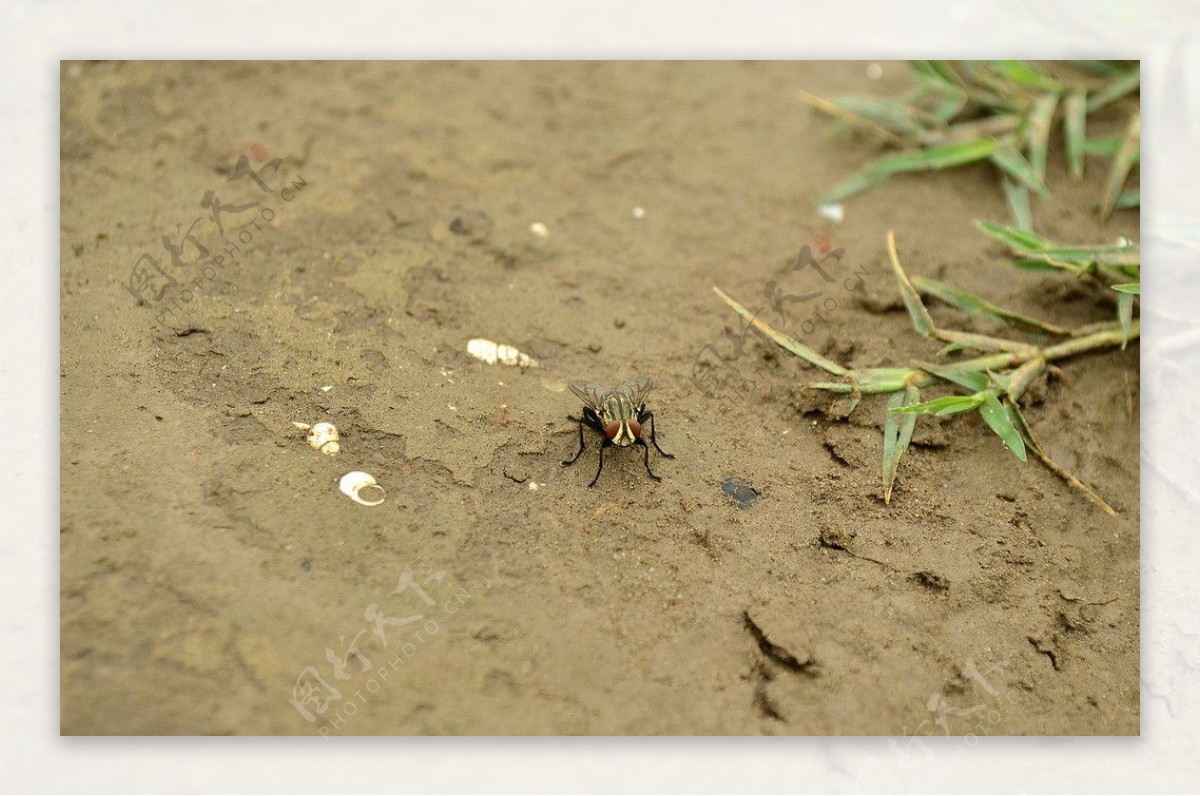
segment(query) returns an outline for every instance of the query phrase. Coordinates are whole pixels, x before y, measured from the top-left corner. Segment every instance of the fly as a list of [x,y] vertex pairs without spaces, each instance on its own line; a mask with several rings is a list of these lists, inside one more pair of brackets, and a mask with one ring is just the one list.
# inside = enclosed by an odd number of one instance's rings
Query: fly
[[644,466],[652,479],[662,480],[650,470],[648,462],[649,447],[642,435],[644,424],[649,423],[650,441],[664,458],[676,458],[666,453],[657,444],[653,413],[646,409],[645,401],[654,384],[648,376],[640,376],[613,389],[604,388],[584,382],[571,382],[568,387],[584,404],[579,423],[579,449],[573,458],[562,462],[564,466],[574,464],[585,448],[583,429],[585,424],[603,436],[600,448],[600,462],[595,476],[589,484],[589,488],[597,482],[603,467],[603,452],[608,446],[628,447],[635,444],[644,447]]

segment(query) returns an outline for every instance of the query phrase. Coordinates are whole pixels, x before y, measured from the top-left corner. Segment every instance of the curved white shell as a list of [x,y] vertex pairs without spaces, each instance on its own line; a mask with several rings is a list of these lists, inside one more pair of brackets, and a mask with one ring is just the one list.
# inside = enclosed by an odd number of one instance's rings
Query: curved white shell
[[[342,476],[339,486],[341,491],[357,503],[367,506],[377,506],[384,502],[385,496],[384,490],[368,472],[354,471]],[[362,494],[363,490],[370,490],[367,494],[373,498],[377,493],[378,499],[369,499]]]
[[310,433],[307,438],[310,445],[314,448],[328,455],[336,455],[340,450],[339,440],[340,436],[338,430],[332,423],[322,422],[311,427]]

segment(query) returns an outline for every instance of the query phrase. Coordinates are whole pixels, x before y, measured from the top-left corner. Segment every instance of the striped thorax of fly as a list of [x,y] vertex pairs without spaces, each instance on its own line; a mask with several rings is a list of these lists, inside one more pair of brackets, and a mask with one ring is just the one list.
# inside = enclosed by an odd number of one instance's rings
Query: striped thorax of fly
[[621,447],[632,445],[641,437],[642,429],[639,414],[645,409],[645,399],[653,385],[649,377],[644,376],[624,383],[615,389],[604,388],[584,382],[571,382],[569,388],[583,403],[585,407],[592,410],[599,421],[599,429],[612,444]]
[[648,461],[649,448],[643,436],[643,426],[649,424],[650,442],[665,458],[675,458],[661,450],[655,438],[653,413],[646,409],[646,399],[654,385],[648,376],[641,376],[613,388],[606,388],[585,382],[571,382],[568,387],[583,403],[583,411],[579,419],[579,449],[573,458],[562,463],[567,466],[577,460],[584,448],[583,429],[585,425],[604,436],[600,449],[600,464],[595,477],[589,485],[595,485],[603,465],[603,451],[605,447],[614,446],[625,448],[636,444],[645,448],[644,464],[649,475],[656,480],[660,480],[650,469]]

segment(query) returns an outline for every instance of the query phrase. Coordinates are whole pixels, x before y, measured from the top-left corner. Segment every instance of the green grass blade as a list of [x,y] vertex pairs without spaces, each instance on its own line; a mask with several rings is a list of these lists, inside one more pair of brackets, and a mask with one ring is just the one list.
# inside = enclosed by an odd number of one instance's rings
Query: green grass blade
[[1021,435],[1014,426],[1012,421],[1005,409],[995,394],[989,392],[979,410],[980,414],[988,425],[1001,439],[1004,443],[1022,462],[1026,461],[1026,454],[1025,445]]
[[1089,114],[1122,97],[1139,89],[1140,85],[1140,68],[1135,68],[1116,78],[1089,96],[1087,102],[1087,110]]
[[941,357],[948,356],[949,354],[958,352],[966,349],[966,346],[960,342],[955,342],[947,345],[941,349],[936,354],[936,356]]
[[908,62],[909,67],[915,78],[929,88],[946,94],[963,93],[963,81],[949,64],[945,61],[927,60],[914,60]]
[[932,117],[943,124],[947,124],[961,113],[967,102],[967,97],[965,93],[944,95],[929,112]]
[[1085,140],[1083,146],[1085,154],[1094,156],[1111,157],[1116,153],[1120,146],[1121,142],[1121,136],[1111,135],[1113,136],[1100,136]]
[[864,169],[838,184],[814,201],[814,205],[833,204],[870,189],[884,182],[892,176],[890,173],[875,172]]
[[988,63],[991,69],[1001,76],[1014,83],[1034,90],[1058,93],[1062,90],[1061,84],[1051,76],[1031,66],[1024,61],[1010,60],[999,60]]
[[713,290],[747,322],[782,348],[802,358],[811,364],[837,376],[844,376],[848,373],[847,369],[828,359],[791,337],[778,331],[751,313],[744,307],[714,285]]
[[1038,98],[1029,114],[1026,133],[1029,161],[1039,183],[1044,184],[1045,180],[1048,145],[1051,126],[1059,98],[1057,94],[1047,94]]
[[1117,199],[1134,163],[1134,159],[1140,148],[1140,112],[1133,115],[1122,139],[1121,145],[1114,156],[1100,205],[1100,212],[1102,219],[1107,219],[1114,208]]
[[925,277],[918,276],[913,278],[914,285],[921,294],[932,296],[945,303],[965,312],[975,315],[980,315],[1004,322],[1013,321],[1055,335],[1068,335],[1069,330],[996,305],[959,288]]
[[1114,209],[1130,209],[1140,207],[1140,189],[1131,189],[1121,193],[1117,198],[1114,205]]
[[867,133],[877,139],[896,145],[902,144],[904,139],[900,136],[873,120],[832,100],[815,96],[806,91],[800,90],[799,95],[800,99],[814,108]]
[[996,146],[990,156],[991,161],[1009,175],[1026,186],[1040,196],[1047,196],[1049,192],[1043,181],[1039,178],[1033,166],[1025,159],[1011,142],[1006,142],[1002,145]]
[[1112,285],[1112,289],[1122,293],[1137,295],[1140,295],[1140,282],[1138,283],[1129,283]]
[[1118,311],[1118,317],[1123,335],[1121,347],[1122,350],[1126,348],[1132,326],[1132,315],[1135,298],[1134,294],[1122,291],[1118,297],[1117,307]]
[[893,99],[868,97],[860,95],[839,95],[826,99],[829,103],[842,109],[849,115],[854,115],[888,131],[901,138],[914,140],[926,131],[924,121],[935,121],[922,111],[912,106]]
[[994,222],[984,221],[977,223],[977,227],[985,234],[1003,243],[1018,254],[1024,254],[1053,246],[1054,242],[1049,239],[1030,231],[1023,230],[998,224]]
[[928,414],[939,416],[971,411],[982,405],[990,393],[977,393],[971,396],[948,396],[921,403],[888,409],[890,412],[901,413]]
[[930,146],[938,146],[973,142],[983,138],[999,138],[1015,131],[1021,126],[1021,118],[1013,114],[984,117],[954,124],[944,128],[927,131],[921,138],[921,143]]
[[975,393],[985,390],[989,385],[989,379],[987,374],[977,371],[971,371],[951,366],[941,366],[923,362],[915,362],[914,364],[921,369],[948,382],[961,386]]
[[1064,134],[1069,171],[1073,179],[1080,180],[1084,174],[1087,112],[1086,105],[1086,92],[1080,88],[1069,92],[1064,100]]
[[935,324],[903,269],[899,261],[895,243],[894,231],[889,230],[887,236],[887,245],[890,261],[897,280],[902,299],[909,314],[915,329],[922,335],[927,337],[931,335],[935,328]]
[[1029,190],[1025,185],[1016,183],[1006,177],[1002,181],[1004,192],[1016,226],[1023,231],[1033,231],[1032,213],[1030,203]]
[[[889,504],[896,475],[901,458],[909,446],[917,415],[910,415],[899,417],[889,411],[885,420],[883,460],[882,470],[884,502]],[[919,402],[919,389],[909,384],[903,392],[894,394],[889,400],[889,410],[914,405]]]
[[867,164],[866,170],[874,173],[896,174],[916,171],[937,170],[967,164],[985,159],[992,155],[998,144],[994,139],[980,139],[971,141],[932,147],[922,150],[912,150],[879,158]]

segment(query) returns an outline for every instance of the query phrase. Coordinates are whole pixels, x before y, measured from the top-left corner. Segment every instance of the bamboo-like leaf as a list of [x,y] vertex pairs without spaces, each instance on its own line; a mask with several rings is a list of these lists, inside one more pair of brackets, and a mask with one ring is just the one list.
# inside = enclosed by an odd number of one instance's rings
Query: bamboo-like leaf
[[[890,410],[885,420],[882,473],[884,501],[889,504],[896,475],[901,458],[909,446],[917,415],[909,415],[898,419]],[[889,410],[919,403],[919,389],[909,384],[902,393],[898,392],[892,395],[888,402]]]
[[1028,144],[1029,162],[1039,183],[1045,184],[1046,165],[1049,136],[1054,113],[1058,103],[1058,94],[1046,94],[1037,99],[1028,117],[1026,134]]
[[1132,327],[1132,315],[1135,298],[1134,294],[1126,292],[1121,292],[1118,297],[1117,307],[1118,311],[1118,318],[1123,334],[1121,346],[1122,350],[1126,348]]
[[1080,88],[1068,93],[1064,100],[1064,117],[1063,121],[1066,152],[1070,174],[1076,180],[1081,179],[1084,173],[1087,111],[1086,106],[1086,92]]
[[1014,321],[1056,335],[1066,335],[1070,333],[1067,329],[998,306],[958,288],[926,277],[917,276],[912,279],[914,285],[920,293],[934,297],[965,312],[982,315],[1001,321]]
[[1114,156],[1100,205],[1100,212],[1102,219],[1107,219],[1113,210],[1116,201],[1134,163],[1134,158],[1140,147],[1140,113],[1135,113],[1132,117],[1123,137],[1120,147]]
[[1021,435],[1014,426],[1005,409],[995,394],[988,392],[984,402],[979,408],[980,414],[988,425],[1001,439],[1004,443],[1022,462],[1026,461],[1026,450]]
[[985,373],[963,369],[952,366],[941,366],[923,362],[914,362],[917,367],[942,379],[970,390],[974,393],[984,391],[989,385],[989,379]]
[[883,183],[893,175],[889,173],[863,170],[840,182],[827,192],[814,201],[814,205],[835,204]]
[[1002,180],[1004,192],[1015,223],[1018,228],[1025,231],[1033,231],[1032,213],[1030,204],[1029,189],[1023,184],[1017,183],[1006,177]]
[[980,139],[971,141],[932,147],[927,149],[902,152],[877,159],[867,164],[866,170],[878,173],[894,174],[917,171],[939,170],[982,160],[991,156],[998,144],[994,139]]
[[788,335],[778,331],[751,313],[747,309],[718,288],[714,286],[713,290],[746,321],[781,347],[809,362],[811,364],[837,376],[844,376],[848,373],[847,369],[821,355]]
[[1113,290],[1123,293],[1136,295],[1140,294],[1140,282],[1136,283],[1130,283],[1116,284],[1111,286]]
[[1039,178],[1033,166],[1025,159],[1011,142],[1006,142],[1002,145],[996,146],[990,157],[993,163],[1019,182],[1023,184],[1040,196],[1047,196],[1049,192],[1043,181]]
[[892,267],[897,279],[902,299],[909,314],[915,329],[924,336],[929,337],[935,328],[935,324],[903,269],[899,261],[895,243],[894,230],[889,230],[887,234],[887,248]]
[[971,411],[983,404],[990,392],[984,392],[969,396],[949,396],[922,403],[892,408],[888,411],[899,413],[929,414],[939,416]]
[[1135,68],[1111,81],[1106,85],[1089,96],[1087,102],[1087,112],[1091,113],[1120,98],[1139,89],[1140,85],[1140,68]]

